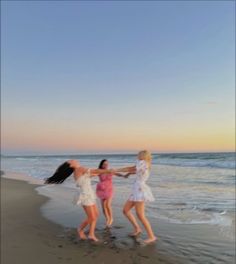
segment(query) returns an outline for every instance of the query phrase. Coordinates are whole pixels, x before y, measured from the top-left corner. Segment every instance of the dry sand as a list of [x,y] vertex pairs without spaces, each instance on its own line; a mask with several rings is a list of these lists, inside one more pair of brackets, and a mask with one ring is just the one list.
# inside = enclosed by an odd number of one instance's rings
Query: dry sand
[[1,178],[1,264],[34,264],[41,263],[47,264],[60,263],[80,263],[87,264],[91,263],[108,264],[131,264],[175,263],[183,263],[182,261],[170,256],[165,255],[157,252],[155,246],[149,246],[143,247],[138,245],[130,247],[123,244],[123,248],[116,246],[114,239],[107,234],[107,239],[100,244],[95,244],[87,241],[85,242],[77,241],[76,236],[76,230],[70,229],[66,229],[59,225],[53,223],[43,217],[40,212],[40,206],[49,199],[40,195],[35,191],[36,185],[31,185],[23,181]]

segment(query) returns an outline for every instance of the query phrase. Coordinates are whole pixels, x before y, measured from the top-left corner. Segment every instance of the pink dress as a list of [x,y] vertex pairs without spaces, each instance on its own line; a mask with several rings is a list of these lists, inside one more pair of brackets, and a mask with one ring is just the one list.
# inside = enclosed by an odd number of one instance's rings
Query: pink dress
[[107,199],[112,197],[113,195],[113,191],[112,176],[113,178],[112,174],[103,174],[99,175],[100,182],[97,184],[96,191],[97,196],[101,199]]

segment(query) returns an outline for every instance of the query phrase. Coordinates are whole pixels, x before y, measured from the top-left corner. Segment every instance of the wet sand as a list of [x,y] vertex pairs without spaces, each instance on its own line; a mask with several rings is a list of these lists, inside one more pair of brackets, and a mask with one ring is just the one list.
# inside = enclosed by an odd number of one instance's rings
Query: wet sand
[[[46,197],[38,194],[35,189],[38,185],[32,185],[23,181],[1,178],[1,264],[24,263],[24,264],[51,263],[77,263],[87,264],[92,263],[107,264],[109,263],[118,264],[174,263],[185,263],[179,258],[167,255],[157,251],[155,245],[143,247],[136,241],[132,241],[131,239],[123,240],[116,239],[114,232],[110,233],[104,230],[97,230],[101,239],[102,236],[101,242],[97,244],[89,241],[84,242],[78,241],[76,234],[76,230],[72,228],[65,228],[46,219],[40,214],[40,207],[48,201]],[[119,232],[118,225],[115,232]]]

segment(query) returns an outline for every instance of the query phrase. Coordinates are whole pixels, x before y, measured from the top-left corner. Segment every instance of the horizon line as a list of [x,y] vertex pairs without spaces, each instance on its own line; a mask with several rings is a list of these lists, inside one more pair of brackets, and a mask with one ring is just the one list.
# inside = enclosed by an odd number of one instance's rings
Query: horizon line
[[[61,154],[2,154],[1,152],[1,157],[9,157],[24,156],[46,156],[44,157],[53,156],[80,156],[99,155],[135,155],[139,152],[109,152],[95,153],[89,152],[91,153],[85,153],[71,154],[73,153],[67,154],[69,153]],[[236,150],[232,151],[205,151],[187,152],[189,151],[181,152],[152,152],[151,151],[152,155],[169,154],[204,154],[223,153],[236,153]]]

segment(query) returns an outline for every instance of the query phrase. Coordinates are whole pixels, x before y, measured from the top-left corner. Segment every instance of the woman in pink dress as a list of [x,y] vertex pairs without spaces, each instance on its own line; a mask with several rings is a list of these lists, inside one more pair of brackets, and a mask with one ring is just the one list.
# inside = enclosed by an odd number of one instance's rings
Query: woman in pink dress
[[[124,175],[119,173],[114,173],[116,174],[102,174],[98,175],[100,180],[100,181],[97,185],[96,189],[96,193],[98,197],[101,201],[101,205],[103,210],[104,215],[106,219],[106,227],[111,227],[113,220],[112,208],[111,206],[113,195],[113,187],[112,178],[114,175],[117,176],[127,178],[130,174],[128,173]],[[109,165],[108,161],[105,159],[100,162],[98,169],[106,169],[110,166]]]

